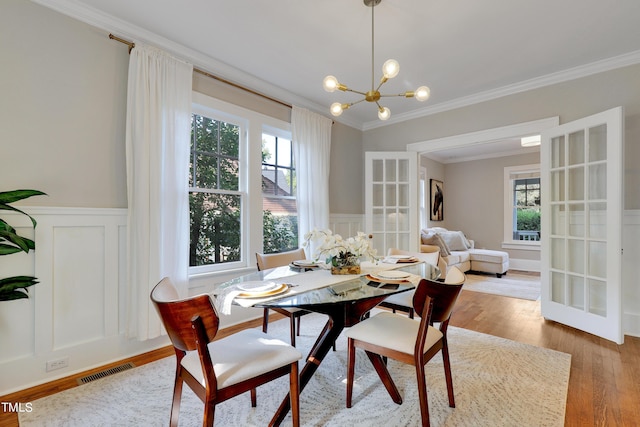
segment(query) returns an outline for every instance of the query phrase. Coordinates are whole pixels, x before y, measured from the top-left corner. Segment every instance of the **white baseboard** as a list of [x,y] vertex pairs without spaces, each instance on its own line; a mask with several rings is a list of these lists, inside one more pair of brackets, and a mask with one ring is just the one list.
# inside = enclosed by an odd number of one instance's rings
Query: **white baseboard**
[[540,260],[517,259],[509,258],[509,268],[515,270],[527,271],[536,272],[541,272],[541,264]]

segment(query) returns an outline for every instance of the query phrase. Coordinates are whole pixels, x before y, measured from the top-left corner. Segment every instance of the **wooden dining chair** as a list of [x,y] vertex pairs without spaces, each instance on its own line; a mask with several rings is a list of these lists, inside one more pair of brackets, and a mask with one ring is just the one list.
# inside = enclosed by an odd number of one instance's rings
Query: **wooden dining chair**
[[[396,404],[402,404],[402,399],[383,359],[387,357],[415,366],[417,378],[420,407],[423,426],[429,426],[429,418],[427,389],[425,375],[425,365],[440,349],[442,353],[449,403],[449,407],[455,407],[452,378],[447,339],[447,330],[454,305],[463,286],[463,282],[452,284],[422,279],[417,287],[413,300],[414,311],[420,315],[420,320],[415,320],[401,315],[388,312],[380,313],[355,325],[347,331],[348,343],[347,387],[346,404],[347,408],[352,407],[352,400],[355,366],[356,346],[364,350],[393,400]],[[439,323],[439,329],[433,326],[434,322]]]
[[214,426],[215,405],[250,390],[252,407],[256,407],[256,387],[283,376],[289,375],[289,393],[294,427],[299,425],[299,395],[298,362],[302,357],[301,353],[294,347],[282,341],[274,339],[257,330],[245,330],[214,341],[219,327],[219,317],[209,295],[204,294],[183,299],[179,298],[178,293],[169,278],[164,278],[152,290],[151,297],[172,343],[176,354],[176,369],[173,398],[170,419],[170,426],[177,426],[178,422],[183,382],[189,386],[204,404],[203,426]]
[[[297,260],[303,260],[307,257],[303,248],[300,248],[295,250],[284,252],[269,254],[264,254],[256,253],[257,267],[258,271],[288,265]],[[296,346],[296,335],[299,335],[300,327],[300,317],[310,313],[309,311],[292,308],[275,308],[264,308],[263,315],[263,322],[262,329],[265,334],[268,330],[269,316],[269,310],[275,311],[289,318],[290,322],[290,335],[291,345]]]
[[[379,306],[391,309],[394,314],[398,311],[406,312],[410,318],[414,318],[413,298],[415,290],[392,295],[379,304]],[[402,250],[395,248],[389,248],[387,256],[400,255],[407,255],[412,256],[419,260],[438,267],[439,255],[439,249],[436,248],[433,252],[411,252]]]

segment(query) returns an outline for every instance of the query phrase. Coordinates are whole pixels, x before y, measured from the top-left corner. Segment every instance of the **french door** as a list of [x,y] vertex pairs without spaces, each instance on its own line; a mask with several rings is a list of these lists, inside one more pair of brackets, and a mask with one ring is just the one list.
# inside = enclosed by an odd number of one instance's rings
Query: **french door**
[[372,246],[376,249],[379,256],[384,256],[390,247],[413,251],[418,251],[419,224],[417,152],[365,152],[365,230],[373,236]]
[[541,160],[541,183],[543,199],[541,260],[542,268],[541,281],[542,285],[541,308],[544,317],[619,343],[623,343],[621,294],[622,282],[621,265],[622,179],[623,109],[620,107],[550,129],[542,133]]

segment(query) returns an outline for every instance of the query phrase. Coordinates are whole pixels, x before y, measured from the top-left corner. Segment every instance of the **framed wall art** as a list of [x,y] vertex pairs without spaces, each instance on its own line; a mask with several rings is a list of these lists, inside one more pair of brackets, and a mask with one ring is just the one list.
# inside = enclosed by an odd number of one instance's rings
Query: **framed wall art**
[[430,179],[430,221],[443,221],[444,218],[443,211],[444,190],[442,181],[434,179]]

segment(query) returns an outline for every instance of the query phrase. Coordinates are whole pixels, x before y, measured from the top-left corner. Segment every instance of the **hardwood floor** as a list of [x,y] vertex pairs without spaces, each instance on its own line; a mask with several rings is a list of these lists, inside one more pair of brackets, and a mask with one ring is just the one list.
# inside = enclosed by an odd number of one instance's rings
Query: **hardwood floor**
[[[610,342],[542,318],[538,302],[498,296],[463,290],[459,298],[451,321],[451,325],[572,354],[565,426],[640,426],[640,338],[625,336],[625,344],[619,346]],[[76,378],[104,369],[105,367],[1,397],[0,402],[30,402],[38,398],[72,387],[76,387]],[[138,366],[173,354],[172,348],[168,347],[128,359]],[[0,427],[12,427],[18,425],[16,414],[2,411],[0,415]],[[245,327],[258,327],[261,323],[261,318],[223,331],[225,336]],[[282,317],[274,315],[272,321]],[[114,366],[123,362],[118,362],[106,367]]]

